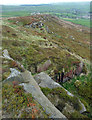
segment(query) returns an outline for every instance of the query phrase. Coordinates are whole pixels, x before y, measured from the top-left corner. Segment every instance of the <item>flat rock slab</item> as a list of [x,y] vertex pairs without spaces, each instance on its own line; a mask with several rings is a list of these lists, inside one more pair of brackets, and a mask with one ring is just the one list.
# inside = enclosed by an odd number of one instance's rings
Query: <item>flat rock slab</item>
[[49,77],[46,73],[42,72],[38,74],[39,75],[34,76],[34,78],[39,85],[39,86],[47,88],[45,87],[47,87],[51,89],[53,88],[60,87],[62,86],[56,82],[55,81],[50,78],[52,77]]
[[66,91],[69,96],[75,96],[73,94],[68,91],[59,84],[52,79],[51,78],[50,76],[43,72],[39,73],[38,75],[34,76],[34,78],[38,84],[40,86],[46,88],[46,87],[51,89],[54,88],[61,87]]

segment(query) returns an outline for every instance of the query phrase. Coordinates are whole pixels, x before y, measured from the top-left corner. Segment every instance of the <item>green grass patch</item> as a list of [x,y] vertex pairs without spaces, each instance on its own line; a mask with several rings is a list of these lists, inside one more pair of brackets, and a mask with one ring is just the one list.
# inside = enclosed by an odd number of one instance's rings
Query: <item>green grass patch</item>
[[90,28],[90,19],[77,19],[65,18],[61,18],[64,20],[69,21],[73,23],[85,26]]

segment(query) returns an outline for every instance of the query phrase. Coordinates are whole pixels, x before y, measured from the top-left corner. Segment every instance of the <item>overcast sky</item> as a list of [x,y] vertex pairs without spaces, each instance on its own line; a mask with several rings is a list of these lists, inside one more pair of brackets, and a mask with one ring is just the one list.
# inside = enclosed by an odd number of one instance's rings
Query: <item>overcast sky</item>
[[45,4],[50,3],[63,2],[75,2],[88,1],[92,1],[90,0],[0,0],[0,4],[5,5],[13,5],[26,4]]

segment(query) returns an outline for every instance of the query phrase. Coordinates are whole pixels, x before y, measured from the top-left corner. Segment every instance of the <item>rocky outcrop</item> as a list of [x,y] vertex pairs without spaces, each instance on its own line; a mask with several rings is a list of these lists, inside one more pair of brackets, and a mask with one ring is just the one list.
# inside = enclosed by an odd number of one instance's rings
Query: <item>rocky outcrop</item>
[[29,80],[29,83],[25,83],[19,84],[23,86],[24,86],[24,90],[27,92],[31,93],[35,100],[37,100],[40,105],[41,103],[41,105],[46,112],[46,113],[50,115],[49,117],[55,119],[53,118],[57,118],[68,119],[54,106],[42,92],[40,89],[40,88],[32,76],[30,72],[26,71],[23,73],[22,72],[22,76],[25,81]]
[[40,21],[38,22],[34,22],[26,24],[25,27],[29,27],[36,28],[41,28],[45,25]]
[[34,79],[29,71],[24,71],[26,72],[23,72],[17,76],[16,77],[14,76],[10,78],[9,78],[2,83],[6,83],[7,82],[11,84],[14,80],[15,81],[19,82],[19,85],[23,86],[25,91],[32,94],[33,98],[39,103],[46,112],[48,115],[49,113],[49,118],[53,118],[53,119],[57,118],[68,119],[54,106],[42,92],[36,81]]
[[38,84],[40,86],[46,88],[46,87],[51,89],[54,88],[61,87],[66,91],[68,95],[73,96],[73,94],[68,91],[64,88],[58,83],[51,79],[52,78],[48,76],[50,75],[45,74],[47,73],[42,72],[40,73],[39,74],[34,76],[34,78]]
[[[23,86],[24,86],[24,90],[29,93],[31,93],[34,99],[42,106],[45,111],[46,109],[46,113],[50,115],[49,117],[52,118],[67,118],[54,106],[42,92],[43,91],[41,91],[39,86],[44,87],[50,88],[50,89],[58,87],[62,87],[64,89],[61,85],[52,80],[46,73],[42,72],[41,73],[37,75],[33,78],[30,72],[28,71],[23,72],[19,72],[19,71],[13,68],[10,68],[11,72],[10,76],[5,80],[4,79],[3,84],[6,83],[12,84],[15,81],[19,84]],[[7,50],[6,50],[3,55],[6,59],[11,59],[9,60],[15,61],[11,58],[10,57]],[[85,110],[86,110],[84,105],[80,102],[82,106],[82,111],[81,109],[80,113],[84,111]],[[68,92],[66,93],[71,96],[75,96],[68,91],[66,89],[64,90]],[[34,79],[35,77],[35,81]]]
[[[5,79],[2,84],[8,83],[8,84],[12,84],[14,81],[16,81],[16,83],[21,84],[21,83],[29,82],[29,81],[25,81],[23,78],[21,74],[18,74],[17,76],[12,76],[10,75],[7,79]],[[11,77],[10,76],[11,76]]]

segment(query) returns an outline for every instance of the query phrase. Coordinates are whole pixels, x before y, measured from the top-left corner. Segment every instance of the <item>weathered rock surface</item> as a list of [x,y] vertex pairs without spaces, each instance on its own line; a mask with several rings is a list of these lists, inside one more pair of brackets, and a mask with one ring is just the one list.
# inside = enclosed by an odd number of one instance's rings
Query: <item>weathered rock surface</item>
[[[40,73],[33,78],[35,79],[39,86],[43,87],[47,88],[45,87],[52,89],[52,88],[61,87],[66,91],[68,95],[73,97],[74,95],[64,88],[59,84],[57,83],[49,77],[46,73],[42,72]],[[78,101],[80,102],[82,109],[81,108],[80,113],[82,113],[86,111],[86,109],[83,103],[82,104],[80,100]]]
[[7,83],[12,84],[14,80],[15,81],[19,84],[19,83],[23,83],[28,82],[26,83],[30,82],[28,80],[26,81],[24,80],[21,74],[23,72],[20,72],[14,68],[10,68],[11,73],[7,79],[6,79],[2,82],[3,84]]
[[[25,80],[23,78],[21,74],[17,75],[19,76],[15,76],[5,79],[3,82],[3,84],[8,83],[8,84],[12,84],[14,80],[15,81],[19,83],[17,84],[21,83],[25,83],[25,82]],[[30,81],[26,81],[27,82],[28,82]]]
[[37,83],[32,76],[30,72],[26,71],[25,72],[21,74],[24,80],[27,81],[29,80],[29,83],[23,83],[19,85],[23,85],[24,86],[24,90],[27,92],[31,93],[35,100],[37,100],[40,105],[41,103],[41,105],[46,112],[46,113],[50,115],[49,117],[55,119],[53,118],[57,118],[68,119],[54,106],[42,92],[40,89],[40,88]]
[[[39,86],[43,87],[47,87],[51,89],[54,88],[58,87],[62,87],[67,93],[69,95],[73,97],[74,95],[72,94],[64,88],[59,84],[52,80],[46,73],[42,72],[41,73],[37,75],[33,78],[30,72],[26,71],[22,73],[21,73],[15,69],[11,68],[11,73],[9,77],[5,80],[3,81],[3,85],[4,83],[8,83],[12,84],[14,80],[15,81],[19,83],[17,84],[23,85],[25,90],[33,95],[33,96],[43,107],[45,109],[47,108],[47,112],[49,110],[50,113],[50,109],[51,110],[53,106],[50,108],[48,108],[46,107],[49,105],[46,105],[48,104],[50,104],[46,98],[42,92],[41,91]],[[81,108],[80,113],[82,113],[86,111],[86,109],[83,103],[82,104],[80,100],[79,99],[80,105],[81,103],[82,109]],[[48,103],[46,104],[45,106],[44,104],[46,102]],[[45,99],[47,100],[45,101],[44,101]],[[34,79],[35,77],[35,81]],[[44,102],[43,104],[43,100]]]
[[59,84],[53,80],[52,81],[51,77],[49,77],[46,73],[42,72],[38,74],[39,75],[34,76],[34,78],[39,85],[39,86],[43,87],[47,88],[45,87],[52,89],[52,88],[61,87],[66,91],[67,91],[67,94],[71,96],[75,96],[72,94],[64,88]]
[[7,49],[3,50],[3,56],[7,59],[13,60],[9,55],[9,54]]
[[34,78],[39,85],[39,86],[43,87],[47,87],[53,89],[51,88],[61,87],[61,85],[52,80],[51,77],[49,77],[46,73],[42,72],[40,73],[34,77]]
[[14,68],[10,68],[11,73],[9,77],[6,79],[12,78],[10,77],[14,77],[20,74],[20,72]]

